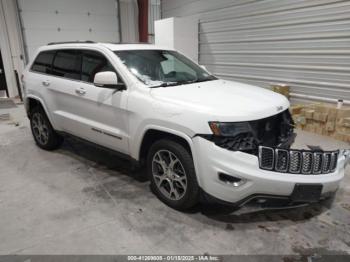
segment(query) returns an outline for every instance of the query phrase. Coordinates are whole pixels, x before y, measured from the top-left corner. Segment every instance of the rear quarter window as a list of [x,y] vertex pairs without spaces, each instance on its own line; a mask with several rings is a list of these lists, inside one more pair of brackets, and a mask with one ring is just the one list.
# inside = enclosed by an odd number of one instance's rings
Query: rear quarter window
[[55,51],[44,51],[40,53],[39,54],[36,58],[31,68],[32,71],[48,74],[50,74],[52,73],[51,69],[52,65],[52,63],[55,53]]

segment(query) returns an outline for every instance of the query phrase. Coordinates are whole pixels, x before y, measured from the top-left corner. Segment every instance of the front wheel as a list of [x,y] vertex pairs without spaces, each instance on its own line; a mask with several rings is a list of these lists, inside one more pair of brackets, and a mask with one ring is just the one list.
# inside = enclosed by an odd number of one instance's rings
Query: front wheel
[[195,170],[192,157],[189,151],[181,144],[171,140],[163,139],[154,143],[151,147],[148,155],[147,162],[148,176],[149,174],[152,189],[157,196],[166,204],[176,209],[183,210],[191,208],[198,202],[199,188],[196,178]]

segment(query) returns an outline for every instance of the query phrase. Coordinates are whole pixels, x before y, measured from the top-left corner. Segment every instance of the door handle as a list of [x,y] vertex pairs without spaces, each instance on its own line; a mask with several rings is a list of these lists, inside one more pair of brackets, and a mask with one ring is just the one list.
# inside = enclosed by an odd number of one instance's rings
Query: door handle
[[86,90],[83,88],[79,88],[75,89],[75,91],[78,95],[82,95],[86,94]]
[[45,86],[49,86],[50,85],[50,81],[48,80],[46,80],[41,83]]

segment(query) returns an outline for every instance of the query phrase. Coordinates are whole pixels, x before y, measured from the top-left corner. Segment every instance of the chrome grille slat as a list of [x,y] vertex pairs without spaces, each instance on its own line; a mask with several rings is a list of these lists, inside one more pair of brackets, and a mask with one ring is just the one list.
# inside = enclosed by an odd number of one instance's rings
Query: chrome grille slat
[[316,174],[321,174],[322,170],[322,167],[323,153],[319,152],[315,152],[317,153],[314,153],[314,159],[313,168],[313,172],[311,173]]
[[337,166],[339,151],[327,152],[318,152],[303,150],[288,150],[279,148],[275,148],[260,146],[259,149],[259,166],[261,169],[283,173],[287,173],[309,175],[315,175],[331,173],[335,171]]
[[312,173],[313,161],[313,154],[310,152],[303,152],[302,155],[302,164],[301,173],[306,174],[310,174]]
[[269,170],[273,170],[274,166],[274,151],[272,148],[266,147],[260,147],[259,150],[259,163],[261,168],[264,169]]
[[289,154],[287,150],[281,149],[275,149],[275,170],[279,172],[287,172],[289,163]]
[[332,155],[332,159],[330,172],[334,172],[336,170],[338,159],[338,152],[333,152]]
[[322,173],[329,173],[331,165],[331,153],[325,153],[324,155],[323,153],[323,158]]
[[289,172],[292,173],[296,173],[294,174],[300,173],[301,169],[301,167],[302,157],[301,152],[292,150],[290,152],[290,157]]

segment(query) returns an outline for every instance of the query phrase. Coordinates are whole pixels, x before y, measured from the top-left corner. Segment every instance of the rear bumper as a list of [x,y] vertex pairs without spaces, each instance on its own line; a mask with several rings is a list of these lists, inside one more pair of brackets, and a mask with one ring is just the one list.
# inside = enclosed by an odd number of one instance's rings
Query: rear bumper
[[[314,175],[305,175],[286,173],[282,173],[260,169],[259,164],[258,157],[246,153],[230,151],[217,146],[213,143],[201,137],[194,137],[193,139],[195,154],[195,163],[199,185],[205,193],[220,201],[241,205],[252,199],[261,196],[266,196],[289,199],[292,194],[296,184],[322,184],[322,190],[321,195],[326,196],[335,192],[338,188],[340,182],[344,176],[344,167],[345,157],[339,156],[337,168],[334,172],[328,174]],[[219,179],[218,173],[221,173],[241,179],[243,182],[236,186],[226,183]]]

